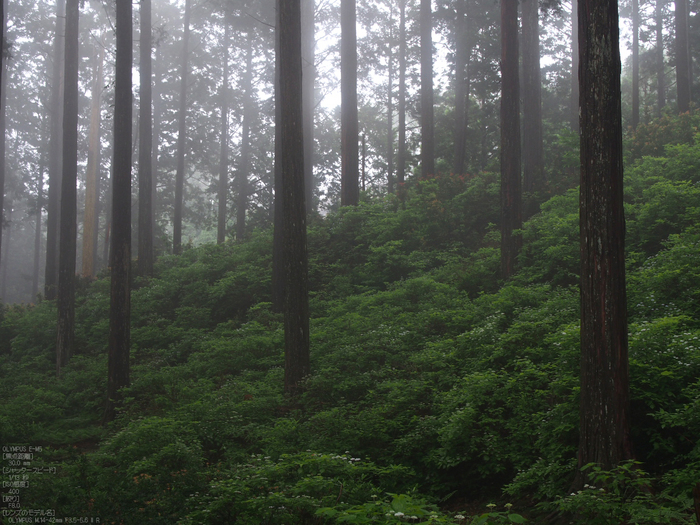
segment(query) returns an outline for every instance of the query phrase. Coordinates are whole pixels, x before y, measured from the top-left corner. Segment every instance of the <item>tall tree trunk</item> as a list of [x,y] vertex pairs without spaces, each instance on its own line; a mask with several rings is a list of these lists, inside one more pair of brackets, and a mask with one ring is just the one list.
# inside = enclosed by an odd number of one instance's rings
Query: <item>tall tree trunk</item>
[[60,210],[60,197],[62,173],[63,130],[63,102],[64,80],[63,75],[65,55],[65,0],[57,0],[57,6],[55,32],[53,48],[53,61],[51,103],[49,110],[51,117],[50,149],[49,166],[49,185],[47,211],[47,239],[45,273],[45,297],[50,300],[56,299],[58,276],[58,265]]
[[225,242],[227,211],[228,173],[228,114],[229,110],[228,105],[228,88],[229,74],[228,67],[229,55],[228,50],[230,43],[230,26],[228,18],[228,9],[225,9],[224,18],[223,71],[223,75],[221,97],[221,137],[219,170],[218,193],[217,232],[217,243],[221,244]]
[[111,253],[110,318],[108,366],[108,393],[104,418],[105,422],[112,421],[121,402],[120,389],[129,385],[130,319],[130,275],[131,253],[131,168],[132,96],[132,5],[130,0],[117,0],[116,25],[117,49],[115,71],[114,146],[112,207],[113,211],[113,225]]
[[151,195],[152,210],[151,219],[151,230],[154,236],[153,243],[153,252],[154,258],[158,242],[155,236],[156,228],[156,215],[157,195],[158,173],[158,157],[160,141],[161,127],[161,117],[163,113],[161,96],[162,88],[162,76],[160,72],[158,57],[156,48],[156,59],[154,63],[153,78],[153,90],[152,94],[153,102],[153,117],[152,121],[153,125],[152,129],[153,145],[151,155],[152,176]]
[[[629,416],[628,341],[625,276],[622,142],[618,8],[616,0],[580,0],[579,8],[581,116],[581,178],[580,201],[581,278],[581,390],[579,468],[593,462],[607,471],[632,456]],[[576,484],[581,485],[585,475],[580,474]]]
[[86,174],[86,179],[83,234],[82,261],[82,275],[86,278],[94,278],[96,273],[95,257],[98,222],[98,202],[99,196],[98,187],[100,156],[100,128],[101,96],[103,80],[102,67],[104,56],[104,48],[100,47],[95,53],[95,75],[93,80],[89,134],[88,159]]
[[[4,0],[0,0],[0,106],[0,175],[0,254],[2,254],[2,240],[4,225],[4,204],[5,182],[5,148],[6,106],[6,85],[7,71],[5,43],[6,31],[6,15],[5,11]],[[0,298],[5,298],[3,293]]]
[[572,0],[571,25],[572,23],[572,40],[571,47],[572,69],[571,76],[572,80],[571,89],[571,127],[574,132],[579,133],[579,122],[580,118],[579,113],[580,96],[579,91],[579,41],[578,4],[578,0]]
[[180,254],[182,250],[182,227],[185,171],[185,154],[186,138],[187,90],[188,63],[189,47],[190,23],[191,0],[186,0],[185,4],[184,23],[183,46],[181,69],[181,79],[178,121],[177,162],[174,213],[173,246],[173,253]]
[[679,113],[683,113],[689,111],[689,107],[691,96],[690,66],[688,36],[688,7],[687,0],[675,0],[676,56],[677,105]]
[[302,0],[302,52],[303,68],[302,73],[303,109],[305,180],[305,199],[308,213],[315,209],[313,196],[316,185],[313,172],[314,166],[314,121],[315,99],[315,78],[316,74],[315,61],[315,0]]
[[[105,209],[104,242],[103,247],[102,260],[107,268],[109,266],[111,242],[112,216],[112,183],[114,167],[112,163],[109,177],[107,181],[107,186],[105,200]],[[113,151],[114,138],[112,138],[112,149]]]
[[[284,311],[285,281],[285,271],[283,255],[284,247],[284,197],[282,171],[283,167],[281,131],[282,127],[281,100],[281,80],[280,76],[281,64],[280,35],[281,31],[279,13],[278,9],[276,23],[275,42],[275,151],[274,172],[273,176],[274,184],[273,223],[274,223],[273,248],[272,287],[271,293],[273,310],[280,313]],[[280,0],[276,0],[278,5]]]
[[664,5],[662,0],[656,0],[655,11],[656,33],[656,58],[657,80],[657,117],[660,117],[663,108],[666,104],[666,80],[664,56],[663,31],[663,19],[664,21],[663,11]]
[[[41,255],[41,250],[42,216],[44,195],[43,191],[45,164],[45,157],[42,153],[40,163],[37,175],[37,199],[34,242],[33,273],[32,271],[32,288],[30,302],[37,300],[39,289],[39,274]],[[46,132],[42,131],[42,150],[45,150],[46,140]]]
[[406,0],[398,0],[400,11],[399,34],[399,59],[398,113],[397,176],[397,182],[402,185],[405,181],[406,161]]
[[501,42],[502,46],[501,65],[502,94],[501,101],[501,262],[501,272],[504,279],[508,278],[514,273],[516,260],[522,241],[520,235],[514,234],[514,230],[518,230],[522,227],[520,117],[518,27],[518,9],[517,0],[501,0]]
[[356,34],[356,0],[341,0],[341,144],[341,206],[357,205],[359,201],[359,133],[357,98],[357,57]]
[[304,182],[304,150],[302,118],[302,68],[301,45],[301,17],[300,0],[278,0],[280,36],[279,45],[280,65],[281,145],[283,163],[284,223],[285,306],[284,311],[285,341],[285,392],[294,394],[298,392],[303,378],[309,374],[309,322],[306,221]]
[[393,2],[390,0],[390,29],[389,42],[387,47],[388,61],[388,74],[387,97],[387,184],[389,193],[394,193],[394,175],[393,171],[394,149],[393,109],[393,17]]
[[361,188],[363,192],[366,191],[366,134],[363,132],[361,140]]
[[242,90],[244,94],[244,101],[243,118],[241,136],[241,153],[237,184],[238,188],[237,213],[236,236],[237,240],[242,240],[245,236],[246,232],[245,225],[248,197],[248,178],[250,170],[250,123],[253,118],[253,88],[252,84],[253,68],[252,64],[253,52],[253,32],[248,29],[245,71],[242,80]]
[[144,276],[152,276],[154,261],[153,236],[153,218],[152,187],[153,183],[152,170],[152,149],[153,145],[152,124],[152,67],[151,0],[141,0],[140,27],[140,63],[139,67],[140,81],[139,140],[138,180],[139,184],[138,255],[138,274]]
[[77,230],[77,188],[78,108],[79,31],[79,0],[68,0],[66,6],[65,71],[63,134],[63,159],[62,176],[59,265],[57,304],[58,316],[56,354],[57,375],[60,375],[61,368],[67,364],[74,351],[74,308]]
[[465,172],[466,156],[466,120],[469,94],[466,88],[466,81],[467,63],[472,50],[468,45],[466,6],[466,0],[460,0],[457,4],[456,35],[455,68],[455,120],[454,143],[454,163],[453,170],[455,174],[461,174]]
[[8,199],[6,203],[7,231],[6,239],[4,247],[4,250],[0,251],[1,258],[0,256],[2,270],[1,274],[0,297],[0,302],[7,302],[8,299],[7,294],[7,279],[11,247],[12,233],[12,226],[13,204],[12,200]]
[[543,191],[544,181],[543,142],[541,88],[538,0],[523,0],[521,4],[522,8],[522,32],[523,48],[522,52],[523,78],[523,181],[524,190],[529,193]]
[[421,61],[421,136],[422,143],[421,154],[421,173],[424,178],[435,173],[434,115],[433,100],[433,61],[432,28],[432,17],[431,0],[421,0],[420,19]]
[[640,106],[639,77],[639,9],[638,0],[632,0],[632,29],[633,35],[632,50],[632,116],[631,121],[632,129],[635,130],[639,122]]

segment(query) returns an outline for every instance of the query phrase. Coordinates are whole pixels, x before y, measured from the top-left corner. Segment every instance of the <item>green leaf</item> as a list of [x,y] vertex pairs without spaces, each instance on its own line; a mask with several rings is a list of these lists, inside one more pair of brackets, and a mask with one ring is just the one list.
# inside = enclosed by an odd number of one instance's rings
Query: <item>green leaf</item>
[[511,522],[516,523],[525,523],[527,520],[520,515],[518,514],[509,514],[508,517]]

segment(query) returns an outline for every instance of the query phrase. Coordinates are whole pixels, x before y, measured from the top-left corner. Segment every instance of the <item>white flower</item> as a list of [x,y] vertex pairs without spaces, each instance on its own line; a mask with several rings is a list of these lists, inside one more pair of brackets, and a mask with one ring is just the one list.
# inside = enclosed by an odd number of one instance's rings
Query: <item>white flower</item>
[[395,515],[397,517],[403,517],[404,515],[404,513],[400,512],[396,512]]

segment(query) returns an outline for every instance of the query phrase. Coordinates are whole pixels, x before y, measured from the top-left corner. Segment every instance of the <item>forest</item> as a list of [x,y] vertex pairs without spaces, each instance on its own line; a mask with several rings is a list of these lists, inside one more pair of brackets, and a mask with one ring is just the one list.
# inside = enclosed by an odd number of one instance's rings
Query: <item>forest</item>
[[17,0],[0,3],[2,66],[0,86],[0,431],[2,495],[0,523],[201,524],[540,524],[547,525],[700,524],[700,115],[696,57],[700,57],[699,4],[685,0],[337,0],[154,0]]

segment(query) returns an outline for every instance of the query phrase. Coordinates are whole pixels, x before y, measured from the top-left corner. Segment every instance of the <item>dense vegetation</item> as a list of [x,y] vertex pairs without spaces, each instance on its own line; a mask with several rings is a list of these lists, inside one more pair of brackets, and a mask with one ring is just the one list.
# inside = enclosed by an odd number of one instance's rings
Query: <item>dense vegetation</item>
[[629,143],[626,182],[632,427],[637,463],[593,475],[601,483],[570,494],[578,435],[579,296],[578,291],[578,193],[561,164],[551,163],[549,194],[530,197],[542,207],[523,227],[525,246],[516,276],[499,283],[498,176],[487,172],[468,177],[442,176],[407,183],[398,193],[309,221],[312,373],[295,399],[282,395],[283,333],[281,316],[270,310],[271,231],[257,231],[246,242],[201,246],[159,259],[154,279],[136,278],[132,298],[132,382],[118,420],[107,428],[99,426],[105,404],[109,287],[106,277],[79,287],[76,309],[77,353],[57,381],[54,362],[56,303],[4,307],[0,327],[0,442],[43,445],[41,460],[58,467],[55,475],[34,475],[22,496],[22,508],[54,508],[57,516],[100,516],[103,523],[476,523],[547,522],[599,524],[693,523],[691,490],[700,478],[700,212],[698,116],[667,117],[642,127]]

